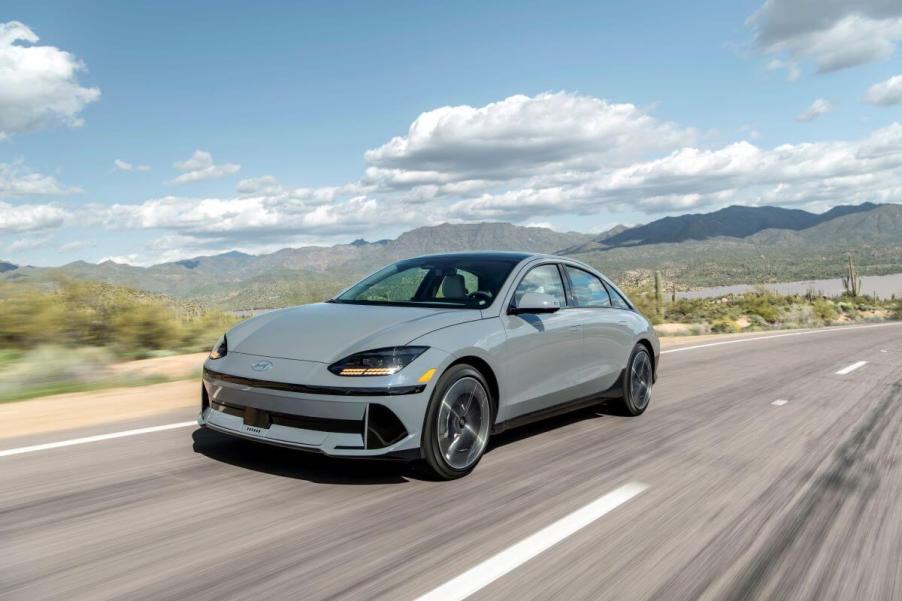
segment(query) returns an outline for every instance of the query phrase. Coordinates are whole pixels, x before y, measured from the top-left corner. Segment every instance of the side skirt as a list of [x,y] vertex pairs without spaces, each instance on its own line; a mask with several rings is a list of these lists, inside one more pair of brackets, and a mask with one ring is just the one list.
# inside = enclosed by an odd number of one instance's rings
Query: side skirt
[[491,430],[491,434],[497,434],[507,430],[559,415],[579,410],[606,400],[620,398],[622,394],[625,369],[620,372],[616,382],[606,390],[583,397],[575,399],[550,407],[519,416],[508,420],[496,423]]

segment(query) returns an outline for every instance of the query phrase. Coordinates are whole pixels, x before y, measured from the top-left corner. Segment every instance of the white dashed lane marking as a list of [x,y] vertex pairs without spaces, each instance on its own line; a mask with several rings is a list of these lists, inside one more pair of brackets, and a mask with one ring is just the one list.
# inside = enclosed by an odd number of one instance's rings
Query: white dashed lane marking
[[852,364],[834,373],[837,375],[846,375],[862,367],[868,363],[867,361],[859,361]]
[[461,601],[578,531],[594,522],[603,516],[647,489],[647,485],[635,482],[631,482],[610,492],[497,554],[417,599],[417,601]]

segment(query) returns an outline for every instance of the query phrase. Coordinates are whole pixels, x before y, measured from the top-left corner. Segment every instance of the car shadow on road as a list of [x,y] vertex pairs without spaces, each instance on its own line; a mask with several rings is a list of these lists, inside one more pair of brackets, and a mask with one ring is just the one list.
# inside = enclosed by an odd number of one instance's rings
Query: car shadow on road
[[618,409],[616,401],[609,401],[556,416],[543,419],[539,421],[503,432],[492,437],[486,453],[513,443],[526,439],[539,436],[579,422],[607,417],[624,417],[622,410]]
[[206,428],[199,428],[192,433],[194,451],[216,461],[243,468],[277,476],[300,479],[322,484],[358,485],[399,484],[418,478],[412,467],[402,462],[370,459],[345,459],[328,457],[324,455],[253,442],[221,434]]
[[[229,436],[204,428],[199,428],[192,433],[194,451],[218,462],[273,475],[326,484],[353,485],[401,484],[414,480],[428,481],[433,479],[420,465],[400,461],[369,459],[344,459],[259,443]],[[512,443],[542,435],[578,422],[610,416],[623,416],[614,403],[605,403],[549,418],[492,436],[486,454]]]

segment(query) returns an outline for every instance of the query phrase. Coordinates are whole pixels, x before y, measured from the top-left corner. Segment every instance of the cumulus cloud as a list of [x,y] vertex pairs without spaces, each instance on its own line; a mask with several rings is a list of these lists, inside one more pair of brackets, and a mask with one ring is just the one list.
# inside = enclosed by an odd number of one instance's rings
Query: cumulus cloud
[[421,114],[410,126],[406,135],[393,138],[381,146],[365,153],[367,181],[391,187],[436,186],[441,194],[443,187],[460,182],[473,182],[483,187],[493,182],[544,172],[586,171],[625,163],[650,153],[665,152],[694,141],[697,135],[693,129],[657,119],[641,108],[629,103],[614,103],[592,97],[559,92],[539,94],[533,97],[518,95],[481,107],[447,106]]
[[829,100],[822,98],[818,98],[801,113],[797,116],[796,120],[802,122],[809,122],[832,110],[833,106]]
[[864,97],[865,101],[872,104],[887,106],[902,104],[902,75],[896,75],[882,82],[875,84],[868,89]]
[[0,163],[0,198],[5,197],[39,195],[62,195],[82,192],[79,187],[68,187],[59,183],[55,177],[35,172],[27,168],[20,162],[10,164]]
[[126,172],[146,172],[151,170],[150,166],[146,165],[129,163],[120,159],[115,159],[113,163],[114,163],[114,167],[117,171]]
[[897,43],[902,41],[902,3],[894,0],[767,0],[746,22],[754,31],[755,44],[761,51],[781,57],[770,63],[771,67],[786,67],[791,79],[798,76],[800,62],[812,61],[820,73],[829,72],[886,59],[892,54]]
[[451,207],[452,214],[470,219],[520,218],[557,212],[594,213],[603,208],[638,208],[650,213],[723,206],[729,204],[761,205],[770,204],[807,206],[824,201],[832,204],[897,199],[902,191],[902,125],[895,123],[861,140],[807,143],[764,149],[745,141],[711,150],[686,147],[666,157],[596,174],[595,178],[580,185],[526,188],[459,201]]
[[183,172],[178,176],[172,179],[170,183],[181,184],[225,177],[237,173],[240,169],[240,165],[228,163],[222,164],[215,164],[211,153],[197,149],[189,159],[174,163],[175,168]]
[[99,99],[101,91],[96,88],[82,87],[77,80],[77,73],[85,69],[84,64],[72,55],[53,46],[37,46],[38,36],[26,25],[17,21],[0,23],[0,137],[31,131],[48,125],[60,123],[74,127],[82,126],[83,120],[80,114],[86,105]]
[[63,208],[50,204],[36,204],[14,205],[0,201],[0,233],[9,233],[38,231],[61,227],[73,216]]

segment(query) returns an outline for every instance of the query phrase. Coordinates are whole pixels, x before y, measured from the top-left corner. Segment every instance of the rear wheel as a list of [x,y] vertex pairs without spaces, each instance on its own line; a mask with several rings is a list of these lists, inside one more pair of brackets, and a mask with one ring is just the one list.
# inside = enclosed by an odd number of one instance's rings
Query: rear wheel
[[633,416],[639,415],[645,411],[651,399],[654,373],[651,356],[647,348],[641,344],[636,344],[630,356],[625,372],[623,383],[622,407],[626,414]]
[[492,420],[492,406],[486,381],[480,372],[471,366],[462,364],[454,366],[444,373],[435,387],[426,414],[422,439],[425,463],[432,475],[442,479],[454,479],[468,474],[480,460],[487,446]]

